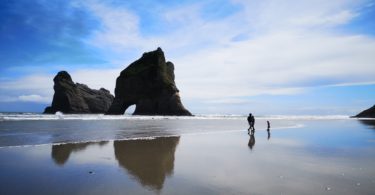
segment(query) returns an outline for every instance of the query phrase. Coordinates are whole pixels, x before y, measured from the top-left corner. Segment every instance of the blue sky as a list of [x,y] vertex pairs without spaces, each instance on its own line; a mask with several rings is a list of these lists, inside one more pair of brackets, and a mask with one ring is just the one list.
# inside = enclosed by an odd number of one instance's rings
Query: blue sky
[[116,76],[129,64],[140,57],[143,52],[153,50],[160,46],[164,50],[167,59],[175,64],[176,83],[181,92],[183,104],[194,113],[246,114],[251,111],[260,115],[277,114],[339,114],[352,115],[375,104],[375,2],[368,0],[337,0],[327,1],[319,0],[307,1],[287,0],[282,2],[274,0],[209,0],[201,1],[187,0],[183,1],[161,0],[130,1],[110,0],[105,1],[89,0],[76,1],[26,0],[11,0],[0,3],[0,111],[13,111],[42,112],[45,106],[51,104],[53,93],[53,77],[60,70],[66,70],[71,73],[74,81],[86,84],[93,88],[105,87],[113,92]]

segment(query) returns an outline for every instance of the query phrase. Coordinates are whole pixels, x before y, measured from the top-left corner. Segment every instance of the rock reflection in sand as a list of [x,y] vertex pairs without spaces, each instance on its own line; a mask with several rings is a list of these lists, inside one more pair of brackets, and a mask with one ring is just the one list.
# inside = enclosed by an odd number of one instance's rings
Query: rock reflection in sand
[[[162,190],[165,179],[173,174],[175,155],[176,148],[181,137],[158,137],[160,138],[141,140],[125,140],[113,141],[114,157],[108,159],[116,159],[119,166],[125,169],[127,174],[132,178],[139,182],[142,186],[154,190]],[[95,145],[103,146],[110,142],[105,141],[103,142],[73,143],[56,145],[53,145],[51,154],[52,158],[57,165],[62,166],[67,162],[72,153],[79,152],[78,156],[83,156],[88,155],[85,153],[93,153],[88,148]],[[96,149],[94,154],[96,159],[101,158],[103,151],[108,153],[108,150],[100,149],[100,152]],[[82,162],[89,163],[87,159]],[[108,144],[106,148],[110,147]]]
[[67,161],[68,160],[71,153],[85,150],[89,145],[98,145],[102,146],[108,143],[108,141],[104,141],[100,142],[96,142],[78,143],[71,143],[55,145],[52,146],[52,150],[51,155],[55,163],[59,165],[64,165]]
[[127,170],[129,174],[133,176],[144,186],[154,189],[158,190],[162,189],[166,177],[173,174],[175,154],[176,146],[178,145],[180,137],[161,137],[156,139],[148,140],[140,140],[118,141],[114,141],[114,148],[115,156],[118,161],[119,165]]

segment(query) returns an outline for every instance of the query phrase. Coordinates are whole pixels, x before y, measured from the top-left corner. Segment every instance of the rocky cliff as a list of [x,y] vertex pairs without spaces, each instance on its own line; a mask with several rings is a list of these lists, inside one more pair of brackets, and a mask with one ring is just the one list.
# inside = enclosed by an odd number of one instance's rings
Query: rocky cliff
[[353,117],[364,118],[375,118],[375,105],[370,108],[361,112],[355,116]]
[[141,58],[130,64],[127,68],[122,71],[116,81],[115,98],[107,114],[123,114],[128,107],[132,105],[136,105],[133,115],[192,115],[189,111],[185,109],[181,101],[178,90],[175,83],[174,66],[172,62],[166,62],[164,54],[161,48],[158,48],[157,50],[143,54]]
[[61,71],[53,78],[54,84],[54,89],[55,93],[53,97],[52,105],[45,109],[44,113],[54,113],[58,111],[65,113],[106,113],[112,103],[114,98],[109,91],[103,88],[99,90],[90,89],[89,87],[83,84],[78,83],[74,83],[69,74],[65,71]]

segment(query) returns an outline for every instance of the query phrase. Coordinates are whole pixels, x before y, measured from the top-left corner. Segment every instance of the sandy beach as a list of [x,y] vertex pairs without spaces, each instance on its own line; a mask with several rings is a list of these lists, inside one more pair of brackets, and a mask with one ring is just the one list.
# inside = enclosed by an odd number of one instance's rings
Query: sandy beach
[[[150,125],[150,121],[137,121],[150,128],[185,129],[166,135],[155,136],[151,133],[147,138],[141,138],[123,139],[110,139],[97,142],[79,142],[72,140],[61,143],[28,144],[32,139],[24,140],[25,145],[0,147],[0,194],[374,194],[375,172],[373,165],[375,158],[375,127],[373,121],[363,121],[348,119],[274,121],[275,127],[268,132],[262,125],[265,120],[260,120],[253,137],[247,134],[246,123],[238,119],[229,119],[213,122],[209,120],[171,119],[162,119]],[[193,123],[195,131],[188,131]],[[280,127],[286,124],[296,124],[291,126]],[[6,122],[1,122],[3,130]],[[122,133],[127,134],[125,129]]]

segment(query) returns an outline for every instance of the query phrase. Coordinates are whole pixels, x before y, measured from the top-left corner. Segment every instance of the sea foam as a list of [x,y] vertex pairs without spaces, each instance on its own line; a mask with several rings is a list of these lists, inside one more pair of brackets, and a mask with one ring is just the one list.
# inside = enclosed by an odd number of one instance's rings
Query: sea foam
[[[65,114],[58,112],[55,114],[23,113],[0,113],[0,121],[11,121],[34,120],[164,120],[168,119],[179,120],[186,120],[193,119],[195,120],[200,119],[205,120],[210,119],[208,120],[238,119],[245,120],[248,115],[229,115],[211,114],[207,115],[201,114],[197,114],[193,116],[147,116],[131,115],[127,114],[123,115],[115,115],[93,114]],[[346,115],[270,115],[268,116],[256,116],[256,119],[273,120],[337,120],[352,119]]]

